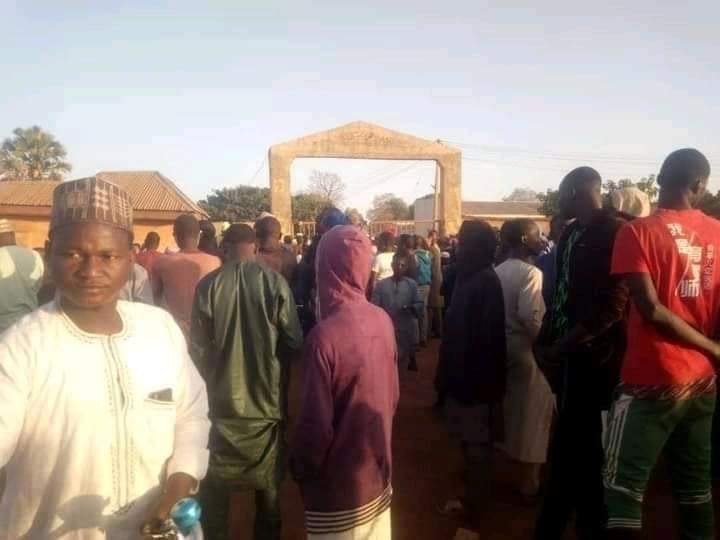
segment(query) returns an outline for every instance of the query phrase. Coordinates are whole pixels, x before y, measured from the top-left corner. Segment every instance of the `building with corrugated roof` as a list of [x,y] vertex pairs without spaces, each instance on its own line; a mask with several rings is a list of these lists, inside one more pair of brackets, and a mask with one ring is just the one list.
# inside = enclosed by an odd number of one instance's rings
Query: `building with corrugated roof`
[[[534,220],[545,234],[549,231],[549,218],[540,211],[541,202],[487,201],[462,201],[462,220],[480,219],[484,220],[494,227],[500,228],[505,221],[520,218]],[[433,202],[434,196],[430,194],[415,200],[414,205],[414,216],[417,234],[425,234],[430,227],[433,219]]]
[[[169,179],[157,171],[106,171],[97,173],[96,177],[116,184],[128,191],[133,203],[135,241],[141,244],[148,232],[155,231],[161,236],[161,249],[175,245],[172,233],[173,222],[180,214],[193,214],[199,219],[207,218],[207,214]],[[11,221],[15,227],[18,244],[33,248],[42,248],[47,238],[53,190],[59,183],[50,181],[0,181],[0,218],[5,218]]]

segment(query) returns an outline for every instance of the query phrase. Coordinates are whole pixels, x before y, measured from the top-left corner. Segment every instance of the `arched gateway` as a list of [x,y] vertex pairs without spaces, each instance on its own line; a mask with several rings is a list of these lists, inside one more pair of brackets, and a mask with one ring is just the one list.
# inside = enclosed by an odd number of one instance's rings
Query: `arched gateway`
[[292,141],[272,146],[269,150],[271,205],[272,212],[282,224],[283,232],[292,232],[290,170],[293,159],[311,157],[404,160],[433,160],[438,163],[440,174],[439,206],[437,213],[442,229],[449,234],[457,233],[461,223],[461,154],[459,150],[434,141],[426,140],[364,122],[355,122],[323,132],[309,135]]

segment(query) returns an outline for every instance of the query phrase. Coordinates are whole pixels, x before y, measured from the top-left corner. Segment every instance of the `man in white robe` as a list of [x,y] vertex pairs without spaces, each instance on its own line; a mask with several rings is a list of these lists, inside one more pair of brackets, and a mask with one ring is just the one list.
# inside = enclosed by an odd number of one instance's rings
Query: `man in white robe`
[[208,408],[205,386],[189,357],[183,335],[171,316],[159,308],[116,300],[131,268],[132,217],[129,197],[115,185],[92,178],[59,184],[55,191],[50,231],[50,263],[58,291],[56,300],[23,318],[0,337],[0,465],[7,471],[7,486],[0,502],[0,539],[139,539],[142,525],[166,520],[175,501],[193,493],[207,470]]

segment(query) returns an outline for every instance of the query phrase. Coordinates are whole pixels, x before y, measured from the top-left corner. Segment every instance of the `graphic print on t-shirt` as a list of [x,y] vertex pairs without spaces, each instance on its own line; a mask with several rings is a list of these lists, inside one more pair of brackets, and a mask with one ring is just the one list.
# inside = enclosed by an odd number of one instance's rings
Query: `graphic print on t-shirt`
[[704,260],[703,258],[703,246],[692,244],[696,237],[695,233],[685,234],[683,227],[680,223],[670,223],[666,226],[673,237],[677,248],[678,254],[685,257],[684,271],[676,288],[676,294],[682,298],[695,298],[701,295],[701,288],[708,290],[712,289],[713,277],[714,248],[712,244],[708,245]]

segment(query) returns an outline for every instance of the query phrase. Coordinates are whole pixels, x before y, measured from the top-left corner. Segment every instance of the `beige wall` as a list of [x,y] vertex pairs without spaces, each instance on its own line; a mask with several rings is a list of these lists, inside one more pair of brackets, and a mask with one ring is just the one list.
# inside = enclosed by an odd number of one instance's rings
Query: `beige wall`
[[[30,248],[43,248],[48,235],[49,221],[47,217],[24,217],[2,216],[8,219],[14,226],[16,233],[16,238],[18,245],[24,246]],[[134,227],[135,242],[142,244],[147,233],[151,231],[156,231],[161,237],[160,248],[162,250],[169,246],[176,247],[172,233],[173,229],[173,221],[162,221],[136,220]]]

